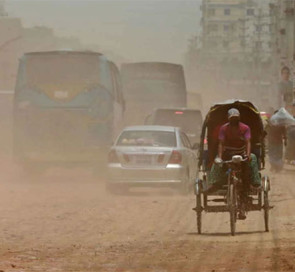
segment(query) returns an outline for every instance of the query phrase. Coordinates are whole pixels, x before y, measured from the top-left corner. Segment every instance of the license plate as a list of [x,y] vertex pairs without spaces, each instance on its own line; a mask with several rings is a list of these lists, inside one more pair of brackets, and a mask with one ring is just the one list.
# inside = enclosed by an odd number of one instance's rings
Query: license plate
[[54,93],[54,97],[58,99],[63,99],[68,98],[68,92],[66,91],[55,91]]
[[152,157],[150,156],[144,156],[144,155],[142,156],[138,155],[140,156],[136,156],[135,161],[137,164],[151,164],[152,162]]

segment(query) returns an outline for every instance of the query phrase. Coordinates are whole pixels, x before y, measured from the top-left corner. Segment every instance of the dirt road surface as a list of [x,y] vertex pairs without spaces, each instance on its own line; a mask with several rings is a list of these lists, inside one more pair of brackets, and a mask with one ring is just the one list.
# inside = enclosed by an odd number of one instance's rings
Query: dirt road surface
[[282,174],[272,175],[271,204],[275,206],[271,212],[269,233],[264,233],[263,212],[251,212],[246,221],[239,221],[237,225],[237,235],[233,237],[229,235],[229,214],[206,214],[203,219],[204,234],[197,235],[195,214],[191,209],[196,205],[194,196],[180,196],[169,190],[142,190],[127,196],[114,196],[106,193],[104,187],[104,178],[95,179],[89,171],[82,169],[51,169],[43,177],[32,179],[24,176],[20,168],[11,162],[11,107],[7,100],[1,99],[0,110],[1,115],[0,124],[0,271],[11,272],[54,272],[91,272],[97,271],[108,272],[211,272],[231,271],[238,272],[273,271],[295,271],[295,168],[287,167]]
[[75,169],[70,170],[52,169],[43,178],[34,179],[24,178],[20,169],[2,158],[1,162],[0,211],[0,271],[106,271],[131,272],[206,271],[295,271],[295,192],[294,179],[295,169],[285,169],[283,173],[272,176],[272,186],[271,203],[276,207],[271,211],[270,232],[264,233],[263,212],[251,212],[246,221],[239,221],[237,225],[237,234],[234,238],[229,235],[229,214],[205,214],[204,219],[204,234],[200,235],[196,234],[196,218],[192,209],[195,204],[194,196],[180,196],[169,190],[140,190],[126,196],[113,196],[105,192],[103,179],[95,179],[87,170]]

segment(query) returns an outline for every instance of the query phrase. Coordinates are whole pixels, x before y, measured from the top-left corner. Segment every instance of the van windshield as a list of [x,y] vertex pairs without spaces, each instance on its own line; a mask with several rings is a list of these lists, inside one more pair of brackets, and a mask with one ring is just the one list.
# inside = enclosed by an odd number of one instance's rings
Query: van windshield
[[182,128],[186,133],[191,134],[195,134],[199,131],[201,130],[202,124],[202,120],[201,113],[198,111],[188,110],[184,111],[180,110],[160,110],[156,112],[155,117],[153,123],[153,125],[158,125],[173,126]]

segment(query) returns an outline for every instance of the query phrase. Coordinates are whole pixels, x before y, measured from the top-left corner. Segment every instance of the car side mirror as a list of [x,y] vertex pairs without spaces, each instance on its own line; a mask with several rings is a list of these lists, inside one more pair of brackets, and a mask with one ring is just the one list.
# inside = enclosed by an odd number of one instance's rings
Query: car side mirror
[[200,148],[200,144],[198,143],[194,143],[192,147],[193,150],[198,150]]

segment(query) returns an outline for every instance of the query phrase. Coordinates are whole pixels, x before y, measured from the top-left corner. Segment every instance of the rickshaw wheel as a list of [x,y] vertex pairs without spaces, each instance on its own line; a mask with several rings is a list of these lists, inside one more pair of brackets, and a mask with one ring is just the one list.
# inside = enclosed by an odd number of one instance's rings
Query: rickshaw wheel
[[229,207],[230,217],[230,221],[231,235],[234,236],[235,234],[236,229],[237,211],[237,196],[236,189],[234,185],[235,184],[230,184],[229,193],[229,197],[228,201]]
[[267,232],[269,232],[269,206],[268,191],[264,191],[264,214],[265,230]]
[[270,182],[268,177],[266,175],[263,179],[263,189],[264,187],[263,194],[263,205],[264,213],[265,231],[268,232],[269,232],[269,212],[270,208],[269,199],[268,193],[270,189]]
[[201,194],[198,194],[197,197],[197,224],[198,234],[201,234],[202,232],[202,207],[201,198]]

